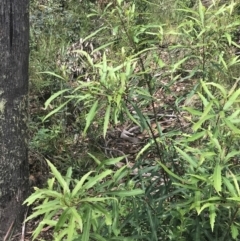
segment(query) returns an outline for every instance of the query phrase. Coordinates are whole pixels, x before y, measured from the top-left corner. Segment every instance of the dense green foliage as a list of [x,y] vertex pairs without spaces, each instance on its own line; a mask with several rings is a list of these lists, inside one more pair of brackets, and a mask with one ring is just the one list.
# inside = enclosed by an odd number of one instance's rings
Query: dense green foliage
[[236,53],[239,52],[239,2],[207,1],[151,1],[83,1],[46,0],[41,2],[32,0],[31,7],[31,45],[30,68],[33,101],[36,106],[42,105],[41,111],[32,111],[30,129],[32,134],[31,149],[34,153],[40,153],[52,162],[47,161],[52,175],[45,188],[35,188],[35,192],[25,202],[35,206],[29,220],[38,216],[42,219],[34,233],[35,239],[46,225],[52,226],[52,240],[140,240],[213,241],[238,240],[240,227],[239,148],[240,129],[239,108],[240,95],[239,78],[240,59]]

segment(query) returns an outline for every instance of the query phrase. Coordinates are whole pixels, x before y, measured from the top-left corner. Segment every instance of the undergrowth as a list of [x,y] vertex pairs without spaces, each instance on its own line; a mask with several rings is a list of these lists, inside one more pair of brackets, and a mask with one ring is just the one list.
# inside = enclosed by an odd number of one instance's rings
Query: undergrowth
[[32,109],[32,119],[30,129],[32,134],[31,151],[45,157],[52,174],[45,188],[35,188],[35,192],[24,202],[28,205],[33,205],[33,211],[26,221],[39,217],[40,221],[33,234],[35,240],[39,236],[46,225],[52,228],[52,240],[178,240],[213,241],[238,240],[240,227],[239,212],[240,190],[239,185],[239,137],[240,133],[239,120],[239,58],[236,54],[239,50],[239,2],[205,1],[196,3],[191,1],[88,1],[45,1],[41,5],[32,0],[31,45],[30,70],[32,85],[32,96],[33,106],[43,105],[38,112]]

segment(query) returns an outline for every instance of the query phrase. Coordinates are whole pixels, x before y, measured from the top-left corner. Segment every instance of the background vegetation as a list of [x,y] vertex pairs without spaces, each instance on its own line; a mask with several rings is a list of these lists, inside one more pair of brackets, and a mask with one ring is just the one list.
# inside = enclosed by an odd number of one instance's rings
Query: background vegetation
[[33,207],[27,221],[35,220],[33,240],[98,240],[132,240],[223,241],[238,240],[240,227],[239,148],[240,126],[239,94],[239,1],[208,1],[172,0],[150,1],[136,0],[128,1],[46,0],[38,1],[32,0],[30,8],[31,33],[30,76],[31,85],[30,98],[30,130],[31,134],[30,151],[31,183],[35,187],[33,193],[25,202]]

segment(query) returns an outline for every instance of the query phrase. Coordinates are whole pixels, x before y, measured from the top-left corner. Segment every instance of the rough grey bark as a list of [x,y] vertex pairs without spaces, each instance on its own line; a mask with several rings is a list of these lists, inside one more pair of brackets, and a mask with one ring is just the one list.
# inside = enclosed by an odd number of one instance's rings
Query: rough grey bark
[[28,84],[28,58],[29,50],[28,43],[29,33],[28,0],[0,0],[0,240],[5,240],[14,227],[19,227],[22,221],[26,209],[21,205],[29,192],[28,181],[27,136],[27,129],[26,125],[27,119],[27,106]]

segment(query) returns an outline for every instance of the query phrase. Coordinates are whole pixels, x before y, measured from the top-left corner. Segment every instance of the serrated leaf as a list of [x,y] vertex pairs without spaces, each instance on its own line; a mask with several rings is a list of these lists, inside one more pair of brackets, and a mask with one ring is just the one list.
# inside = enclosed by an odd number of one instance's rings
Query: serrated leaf
[[213,204],[209,206],[209,211],[210,223],[212,231],[213,233],[214,227],[216,216],[216,208],[214,204]]
[[45,197],[44,194],[44,192],[38,190],[36,191],[27,198],[23,203],[23,204],[27,204],[27,206],[29,206],[34,203],[37,199],[41,199]]
[[70,216],[70,218],[69,223],[67,227],[68,227],[67,230],[68,230],[67,235],[67,241],[72,241],[73,239],[74,234],[76,229],[75,226],[75,220],[73,216]]
[[75,221],[78,225],[78,227],[82,233],[83,227],[83,225],[82,218],[75,208],[76,207],[71,207],[70,210],[71,213],[74,218]]

